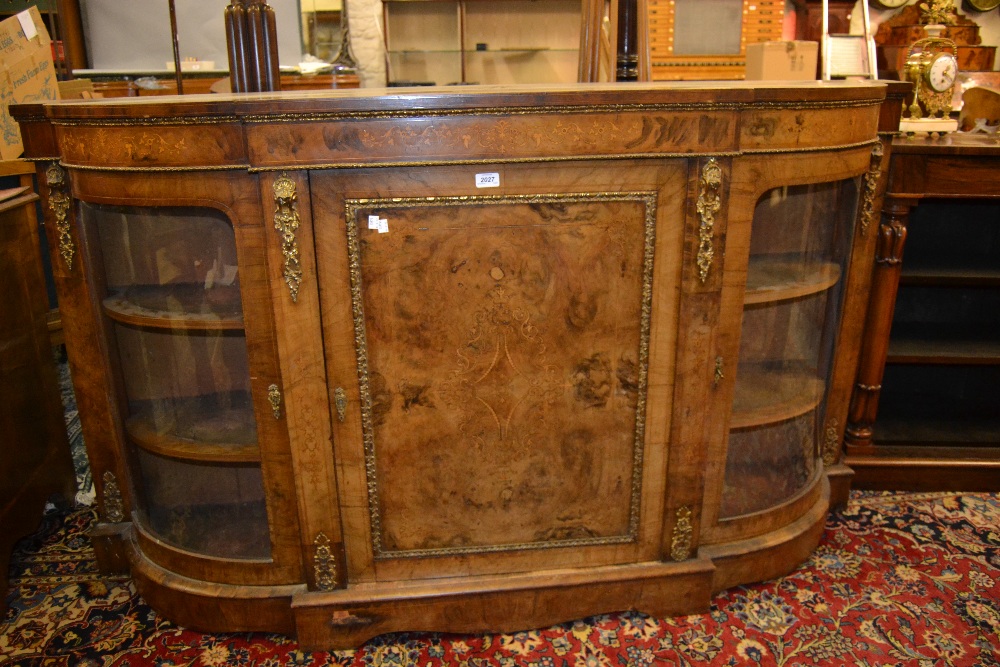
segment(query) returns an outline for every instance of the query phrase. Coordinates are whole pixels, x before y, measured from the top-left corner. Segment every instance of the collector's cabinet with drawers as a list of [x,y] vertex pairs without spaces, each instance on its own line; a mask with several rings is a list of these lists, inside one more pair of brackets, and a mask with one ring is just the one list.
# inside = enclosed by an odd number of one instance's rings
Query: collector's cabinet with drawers
[[180,624],[216,631],[265,630],[294,634],[307,647],[347,647],[384,632],[514,630],[625,608],[666,615],[706,609],[713,591],[786,572],[805,559],[818,541],[830,503],[845,498],[850,473],[838,460],[872,265],[885,137],[878,132],[885,86],[865,82],[776,86],[666,85],[424,89],[66,102],[15,108],[41,181],[71,367],[99,500],[100,522],[91,534],[105,569],[129,569],[149,604]]

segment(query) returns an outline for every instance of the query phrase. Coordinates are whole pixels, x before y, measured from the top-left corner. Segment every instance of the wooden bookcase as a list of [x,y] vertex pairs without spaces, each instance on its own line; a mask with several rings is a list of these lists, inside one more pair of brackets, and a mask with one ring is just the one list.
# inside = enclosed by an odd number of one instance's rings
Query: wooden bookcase
[[58,220],[47,226],[52,247],[73,246],[75,262],[54,256],[69,353],[102,515],[95,537],[105,568],[126,564],[149,605],[183,625],[219,631],[261,630],[294,633],[306,647],[348,647],[384,632],[517,630],[620,609],[667,615],[706,609],[714,590],[785,573],[805,559],[818,542],[829,505],[844,499],[851,472],[838,462],[870,280],[885,143],[878,123],[898,124],[899,101],[885,102],[885,85],[861,82],[774,86],[745,84],[467,87],[421,91],[154,98],[24,106],[14,109]]
[[900,137],[895,140],[880,233],[870,311],[862,352],[862,360],[846,437],[848,460],[858,473],[858,483],[864,487],[898,489],[993,490],[1000,488],[1000,409],[994,389],[1000,367],[997,309],[1000,292],[1000,193],[996,178],[1000,164],[1000,147],[987,135],[951,134],[942,139]]

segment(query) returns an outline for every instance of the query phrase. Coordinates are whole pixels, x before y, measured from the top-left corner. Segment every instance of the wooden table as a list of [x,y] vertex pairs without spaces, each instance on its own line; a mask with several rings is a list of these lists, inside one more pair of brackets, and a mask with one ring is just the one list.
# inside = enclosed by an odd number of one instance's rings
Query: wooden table
[[[991,391],[967,391],[969,382],[981,382],[1000,367],[1000,326],[983,321],[996,309],[974,305],[994,297],[1000,285],[1000,248],[991,245],[1000,221],[1000,138],[995,135],[955,133],[937,138],[922,136],[894,138],[881,222],[867,323],[845,439],[847,464],[856,471],[856,488],[997,490],[1000,483],[1000,410],[989,404]],[[962,205],[979,202],[976,215],[957,215],[924,224],[925,214],[929,208]],[[950,374],[967,377],[935,398],[934,383]],[[912,256],[902,262],[909,235]],[[937,241],[921,234],[942,233]],[[934,298],[943,297],[936,314]],[[957,409],[943,407],[952,398]],[[951,420],[938,417],[950,410]]]

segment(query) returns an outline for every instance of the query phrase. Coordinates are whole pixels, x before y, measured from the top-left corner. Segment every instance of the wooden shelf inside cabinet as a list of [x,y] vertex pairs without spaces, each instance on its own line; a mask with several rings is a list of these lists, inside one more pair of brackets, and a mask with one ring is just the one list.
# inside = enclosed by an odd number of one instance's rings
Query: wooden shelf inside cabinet
[[992,268],[961,267],[911,268],[903,267],[900,276],[900,285],[934,286],[977,287],[1000,287],[1000,269]]
[[748,270],[746,291],[744,303],[748,305],[788,300],[825,291],[836,284],[840,280],[841,270],[837,263],[825,262],[808,265],[783,259],[751,258]]
[[967,323],[929,324],[895,323],[892,330],[887,361],[891,363],[928,364],[970,364],[993,365],[1000,364],[1000,339],[992,325],[973,326]]
[[231,394],[186,399],[173,403],[174,415],[164,426],[163,420],[155,420],[152,409],[138,412],[126,421],[126,432],[134,444],[147,451],[172,458],[191,461],[233,463],[260,463],[260,458],[253,410],[249,395],[239,392]]
[[730,423],[730,429],[748,428],[781,422],[807,413],[817,407],[823,397],[825,382],[804,369],[792,368],[773,369],[768,367],[748,364],[738,368],[733,411]]
[[113,320],[132,325],[155,328],[209,330],[237,330],[243,328],[243,322],[239,290],[238,286],[225,286],[208,289],[196,284],[177,285],[147,285],[133,286],[115,293],[105,299],[103,303],[106,314]]

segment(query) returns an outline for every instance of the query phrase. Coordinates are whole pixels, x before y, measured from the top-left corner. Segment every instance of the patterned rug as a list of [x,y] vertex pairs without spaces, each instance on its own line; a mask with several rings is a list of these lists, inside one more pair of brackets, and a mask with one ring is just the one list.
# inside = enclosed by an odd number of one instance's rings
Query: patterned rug
[[12,558],[8,614],[0,623],[0,665],[94,667],[261,665],[265,667],[344,665],[389,667],[453,665],[464,667],[643,667],[654,665],[826,665],[983,666],[1000,665],[1000,494],[896,494],[855,492],[847,508],[831,515],[821,544],[807,563],[783,579],[732,589],[716,597],[709,614],[663,619],[632,613],[603,615],[535,631],[481,636],[402,634],[381,636],[354,651],[306,653],[290,638],[266,634],[204,634],[178,628],[156,614],[139,598],[128,580],[109,580],[97,574],[85,532],[95,517],[91,508],[49,514],[38,533],[22,542]]

